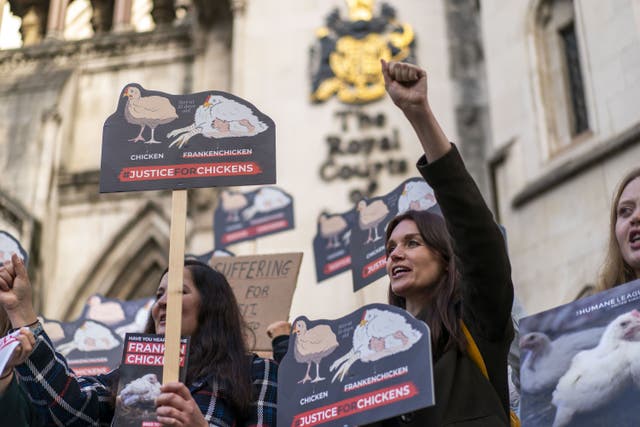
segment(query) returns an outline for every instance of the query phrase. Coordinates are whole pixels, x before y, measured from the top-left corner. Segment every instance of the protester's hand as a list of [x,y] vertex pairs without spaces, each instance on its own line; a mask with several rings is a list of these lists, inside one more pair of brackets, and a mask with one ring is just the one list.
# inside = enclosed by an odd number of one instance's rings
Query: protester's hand
[[427,76],[426,71],[415,65],[403,62],[388,62],[381,60],[382,73],[385,81],[385,87],[392,100],[403,112],[408,113],[412,110],[422,112],[428,106],[427,95]]
[[269,338],[272,339],[279,336],[285,335],[289,335],[291,330],[291,325],[289,322],[280,320],[282,321],[277,321],[267,326],[266,332]]
[[19,327],[31,324],[37,320],[32,304],[32,293],[31,286],[24,262],[18,255],[13,254],[10,261],[6,261],[0,267],[0,304],[6,311],[11,322],[14,327]]
[[15,367],[25,362],[25,361],[32,352],[35,346],[35,337],[29,328],[22,327],[17,338],[19,345],[15,348],[4,369],[0,376],[3,377],[9,373]]
[[183,426],[188,427],[209,426],[187,387],[183,384],[179,382],[170,382],[161,387],[162,394],[156,399],[157,413],[157,419],[162,425],[169,426]]

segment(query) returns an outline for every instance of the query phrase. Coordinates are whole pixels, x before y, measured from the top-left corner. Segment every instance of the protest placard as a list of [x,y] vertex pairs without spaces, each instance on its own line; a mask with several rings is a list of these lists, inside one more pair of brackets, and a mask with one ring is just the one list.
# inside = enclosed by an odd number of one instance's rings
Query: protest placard
[[244,319],[255,335],[255,343],[253,349],[259,351],[271,351],[271,343],[266,334],[266,327],[272,322],[288,319],[290,307],[298,276],[302,259],[302,253],[284,253],[278,254],[226,257],[212,257],[209,261],[209,265],[224,275],[232,287]]
[[372,304],[363,307],[346,316],[336,320],[310,320],[303,316],[294,320],[287,353],[280,364],[278,386],[278,427],[310,427],[319,425],[332,426],[362,425],[435,405],[430,339],[430,333],[425,323],[416,319],[404,310],[393,306],[381,304]]

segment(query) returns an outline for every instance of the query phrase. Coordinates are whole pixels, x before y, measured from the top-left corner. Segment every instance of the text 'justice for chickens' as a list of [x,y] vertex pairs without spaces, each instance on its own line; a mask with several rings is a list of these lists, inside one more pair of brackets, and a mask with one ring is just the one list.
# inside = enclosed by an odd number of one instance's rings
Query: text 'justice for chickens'
[[407,382],[378,390],[365,394],[347,399],[309,411],[296,415],[293,420],[292,427],[305,427],[318,425],[379,407],[388,405],[414,397],[418,394],[418,390],[412,382]]
[[149,166],[143,166],[123,168],[119,175],[120,182],[128,182],[171,179],[198,178],[221,176],[232,176],[255,175],[262,173],[261,167],[254,162],[234,162],[232,163],[185,164],[177,165]]

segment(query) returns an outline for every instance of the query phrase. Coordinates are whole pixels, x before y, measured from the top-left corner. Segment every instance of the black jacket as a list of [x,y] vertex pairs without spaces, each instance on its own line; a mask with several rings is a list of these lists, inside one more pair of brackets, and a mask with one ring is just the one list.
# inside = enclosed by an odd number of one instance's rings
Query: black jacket
[[509,425],[509,398],[507,376],[507,356],[513,336],[513,327],[510,314],[513,300],[513,289],[510,266],[504,239],[477,187],[465,168],[458,151],[455,146],[445,156],[428,165],[424,156],[418,162],[417,167],[424,178],[434,190],[437,200],[444,215],[461,271],[462,301],[463,320],[469,329],[484,359],[490,380],[485,378],[475,364],[466,354],[454,349],[442,354],[434,354],[434,374],[435,406],[377,423],[372,426],[423,426],[496,427]]

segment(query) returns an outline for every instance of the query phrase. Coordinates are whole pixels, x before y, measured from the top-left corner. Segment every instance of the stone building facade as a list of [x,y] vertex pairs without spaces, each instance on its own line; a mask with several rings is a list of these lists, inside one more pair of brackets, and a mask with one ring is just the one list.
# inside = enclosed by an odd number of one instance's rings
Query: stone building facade
[[[385,301],[387,282],[383,279],[354,294],[348,272],[318,284],[315,277],[312,242],[320,212],[345,213],[359,195],[383,195],[414,174],[413,164],[421,152],[409,126],[387,97],[350,105],[334,96],[312,103],[311,88],[320,35],[335,14],[346,21],[359,8],[380,16],[385,13],[381,1],[348,0],[0,0],[2,26],[10,16],[20,21],[21,44],[0,51],[0,163],[4,172],[0,185],[0,227],[19,237],[30,254],[38,307],[50,318],[73,319],[91,293],[127,299],[152,294],[168,259],[170,192],[98,194],[102,124],[115,109],[119,93],[128,82],[174,94],[200,92],[208,89],[229,91],[250,101],[274,120],[277,127],[277,185],[294,197],[296,230],[227,248],[237,255],[301,251],[305,254],[290,315],[329,318],[344,315],[363,303]],[[529,313],[573,299],[585,285],[593,283],[605,248],[609,197],[618,178],[640,159],[637,133],[640,111],[634,103],[640,89],[639,1],[598,2],[594,0],[528,0],[523,2],[420,0],[387,0],[395,14],[393,23],[410,25],[415,36],[414,59],[429,71],[430,99],[448,136],[459,143],[465,159],[507,233],[517,292]],[[213,249],[212,221],[219,189],[189,190],[186,252],[200,254]],[[565,30],[572,21],[582,79],[582,105],[575,112],[568,92],[566,58],[551,28]],[[345,144],[365,138],[394,138],[398,143],[394,152],[358,152],[330,155],[328,139],[338,134]]]

